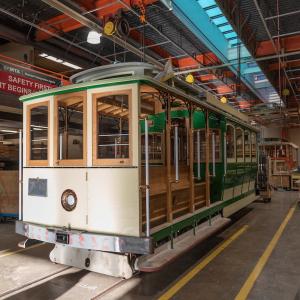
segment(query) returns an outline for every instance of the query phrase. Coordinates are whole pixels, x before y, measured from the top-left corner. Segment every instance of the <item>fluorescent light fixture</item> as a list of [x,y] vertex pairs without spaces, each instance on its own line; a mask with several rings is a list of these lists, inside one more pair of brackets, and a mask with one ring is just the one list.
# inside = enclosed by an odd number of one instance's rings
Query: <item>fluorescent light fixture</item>
[[39,55],[39,56],[44,58],[66,66],[73,69],[77,70],[82,69],[80,66],[73,64],[69,62],[63,60],[51,55],[49,55],[46,53],[42,53],[40,54]]
[[64,61],[62,64],[69,67],[77,70],[78,69],[82,69],[82,68],[74,64]]
[[87,42],[91,44],[100,44],[101,40],[101,38],[102,34],[95,31],[90,31],[88,34],[87,38]]
[[1,132],[8,133],[18,133],[18,131],[12,130],[10,130],[2,129]]

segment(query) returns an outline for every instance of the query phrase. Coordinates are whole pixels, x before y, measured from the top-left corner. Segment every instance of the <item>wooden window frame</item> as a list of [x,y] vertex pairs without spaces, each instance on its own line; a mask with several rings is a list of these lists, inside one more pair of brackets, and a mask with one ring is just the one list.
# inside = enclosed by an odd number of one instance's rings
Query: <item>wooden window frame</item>
[[242,132],[242,143],[243,141],[242,147],[243,151],[243,155],[242,159],[241,157],[238,157],[237,152],[237,134],[236,134],[235,135],[236,152],[236,162],[243,162],[245,161],[244,140],[244,131],[241,127],[237,127],[235,131],[235,133],[238,133],[237,132],[237,130],[241,130]]
[[[132,148],[132,124],[133,120],[132,115],[132,89],[123,89],[125,90],[120,90],[105,92],[100,92],[93,94],[92,98],[93,104],[92,102],[93,114],[93,135],[92,142],[93,140],[92,151],[92,160],[93,166],[119,166],[125,167],[132,166],[132,155],[133,157]],[[97,104],[97,100],[103,97],[110,96],[113,95],[128,95],[128,108],[129,114],[128,112],[129,140],[129,158],[105,158],[101,159],[97,157],[98,151],[97,152],[98,142],[98,127]]]
[[[58,95],[54,97],[54,114],[53,118],[54,126],[54,148],[53,150],[54,166],[86,166],[87,160],[87,94],[85,90],[81,92],[77,92],[65,94]],[[58,120],[58,102],[68,100],[66,99],[71,98],[74,96],[78,96],[82,97],[83,105],[83,159],[61,159],[63,160],[58,159],[58,142],[59,134],[58,129],[59,131]]]
[[234,151],[234,156],[230,158],[228,158],[227,154],[227,148],[226,151],[226,158],[225,158],[228,163],[235,163],[236,161],[237,156],[236,149],[236,129],[234,125],[230,123],[226,125],[226,134],[225,132],[226,140],[225,138],[226,142],[226,148],[227,146],[227,127],[232,127],[233,129],[234,137],[233,135]]
[[[47,101],[43,101],[27,105],[26,108],[26,140],[27,138],[26,145],[26,162],[27,166],[32,167],[45,166],[49,166],[49,159],[50,151],[49,147],[50,143],[50,119],[51,121],[50,114],[50,100],[45,100]],[[30,155],[31,153],[31,132],[30,128],[31,124],[31,110],[40,106],[47,106],[48,114],[48,131],[47,152],[47,160],[32,160]]]

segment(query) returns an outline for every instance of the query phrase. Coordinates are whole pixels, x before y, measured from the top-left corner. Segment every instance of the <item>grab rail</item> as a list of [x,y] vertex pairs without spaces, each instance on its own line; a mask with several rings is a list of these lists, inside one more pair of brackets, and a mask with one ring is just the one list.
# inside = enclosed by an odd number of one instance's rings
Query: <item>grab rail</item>
[[200,132],[198,129],[197,134],[197,179],[201,180],[201,160],[200,162],[201,156],[201,152],[200,154],[201,149],[201,145],[200,142],[201,144],[200,136]]
[[145,179],[146,191],[145,189],[146,195],[146,236],[149,237],[150,235],[150,195],[149,176],[149,148],[148,129],[148,122],[146,118],[145,119]]
[[212,155],[213,171],[213,177],[217,176],[216,175],[216,165],[215,167],[216,162],[215,157],[215,132],[212,132]]
[[178,181],[179,181],[179,161],[178,144],[178,126],[175,126],[174,131],[175,129],[174,142],[174,151],[175,167],[175,180]]

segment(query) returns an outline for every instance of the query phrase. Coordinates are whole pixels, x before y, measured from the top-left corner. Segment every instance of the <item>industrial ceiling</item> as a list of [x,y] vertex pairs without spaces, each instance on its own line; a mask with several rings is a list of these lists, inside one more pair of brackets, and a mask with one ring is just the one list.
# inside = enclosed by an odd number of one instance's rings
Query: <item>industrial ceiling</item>
[[[300,2],[291,0],[242,0],[238,1],[228,0],[192,0],[188,1],[172,0],[84,0],[71,1],[67,0],[14,0],[8,1],[0,0],[0,31],[1,43],[14,42],[33,46],[38,53],[39,63],[50,68],[54,66],[45,62],[45,54],[52,55],[85,69],[100,65],[132,61],[147,61],[162,69],[170,58],[175,71],[183,77],[191,73],[195,78],[194,86],[213,94],[219,98],[226,97],[231,105],[249,114],[253,121],[267,125],[280,126],[299,126],[298,102],[300,98],[300,22],[293,21],[300,15]],[[108,22],[119,22],[123,20],[130,26],[128,34],[103,34],[100,45],[87,44],[87,35],[91,29],[101,33]],[[70,75],[77,70],[64,68],[65,74]]]

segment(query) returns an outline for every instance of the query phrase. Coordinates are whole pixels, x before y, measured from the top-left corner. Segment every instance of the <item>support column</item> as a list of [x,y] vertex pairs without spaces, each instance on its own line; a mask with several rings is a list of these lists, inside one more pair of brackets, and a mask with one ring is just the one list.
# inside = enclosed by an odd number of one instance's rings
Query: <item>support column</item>
[[166,162],[167,174],[166,178],[167,196],[167,222],[171,222],[173,220],[172,203],[172,184],[171,163],[171,106],[170,99],[167,99],[166,102],[166,154]]
[[189,173],[190,193],[190,206],[189,208],[191,213],[193,213],[195,209],[195,204],[194,206],[195,199],[194,180],[194,172],[193,167],[194,169],[194,147],[193,128],[193,105],[190,105],[189,108]]
[[207,109],[205,113],[206,123],[206,132],[205,136],[206,140],[206,178],[206,206],[210,206],[210,172],[209,168],[210,160],[210,144],[209,146],[210,138],[209,117],[209,112]]

